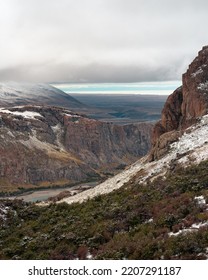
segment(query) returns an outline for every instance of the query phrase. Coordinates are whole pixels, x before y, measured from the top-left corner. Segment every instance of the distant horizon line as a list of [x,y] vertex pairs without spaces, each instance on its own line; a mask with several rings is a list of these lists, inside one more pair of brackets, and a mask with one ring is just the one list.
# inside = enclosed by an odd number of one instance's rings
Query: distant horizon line
[[159,81],[155,82],[145,82],[123,83],[125,82],[119,83],[60,83],[56,84],[56,83],[50,84],[53,86],[69,94],[105,94],[112,95],[112,94],[116,95],[120,94],[120,95],[124,94],[129,95],[129,94],[136,95],[169,95],[182,84],[181,81]]

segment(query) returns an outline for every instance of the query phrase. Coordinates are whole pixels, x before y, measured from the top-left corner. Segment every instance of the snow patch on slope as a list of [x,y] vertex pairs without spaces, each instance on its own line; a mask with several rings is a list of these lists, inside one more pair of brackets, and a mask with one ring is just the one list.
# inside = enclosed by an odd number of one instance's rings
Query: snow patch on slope
[[25,146],[31,149],[35,148],[39,150],[47,151],[48,152],[56,150],[58,148],[54,145],[43,141],[41,141],[37,138],[37,134],[35,130],[33,130],[33,135],[30,135],[28,140],[19,140],[19,142],[20,142]]
[[199,205],[206,205],[206,201],[203,195],[193,198],[197,201],[198,206]]
[[58,147],[60,147],[61,150],[65,151],[65,148],[61,141],[63,131],[61,126],[59,122],[57,125],[53,126],[51,126],[51,127],[53,131],[56,136],[56,143]]
[[0,109],[0,113],[4,113],[13,115],[18,116],[22,116],[24,118],[34,119],[36,117],[42,117],[42,115],[40,113],[31,111],[26,111],[22,112],[16,111],[11,111],[7,109],[1,108]]
[[208,132],[207,128],[208,122],[208,115],[205,115],[201,120],[200,124],[195,125],[190,128],[192,128],[190,133],[185,132],[179,140],[171,145],[171,148],[177,152],[180,153],[184,153],[194,149],[200,147],[205,144],[208,143]]
[[195,72],[190,75],[193,77],[195,77],[199,74],[203,73],[203,70],[201,66],[195,71]]
[[167,234],[170,236],[177,236],[181,234],[186,234],[192,232],[194,232],[198,230],[203,227],[208,226],[208,222],[207,221],[203,223],[201,222],[197,224],[196,223],[192,224],[190,228],[186,228],[182,229],[177,232],[173,233],[175,232],[171,232]]
[[198,87],[196,87],[200,90],[208,90],[208,81],[204,82],[206,83],[200,83]]
[[14,215],[17,215],[16,211],[12,210],[11,207],[3,205],[5,204],[0,202],[0,222],[3,222],[3,224],[6,222],[9,212],[13,212]]

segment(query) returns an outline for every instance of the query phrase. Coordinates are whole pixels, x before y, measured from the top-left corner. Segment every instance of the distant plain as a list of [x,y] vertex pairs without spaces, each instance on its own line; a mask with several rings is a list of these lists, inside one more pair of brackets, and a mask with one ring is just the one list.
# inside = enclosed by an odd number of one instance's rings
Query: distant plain
[[149,121],[154,122],[160,119],[162,109],[167,98],[167,95],[150,95],[118,94],[69,94],[75,98],[79,101],[87,105],[86,109],[82,109],[82,113],[86,114],[91,118],[107,122],[111,122],[119,124],[127,124],[139,122],[144,122]]
[[127,124],[139,122],[154,122],[160,119],[162,109],[167,98],[180,84],[180,81],[166,81],[162,82],[149,82],[127,83],[98,83],[92,84],[86,83],[74,84],[68,83],[52,84],[54,86],[75,98],[85,105],[79,112],[87,115],[88,117],[107,122],[111,122],[119,124]]

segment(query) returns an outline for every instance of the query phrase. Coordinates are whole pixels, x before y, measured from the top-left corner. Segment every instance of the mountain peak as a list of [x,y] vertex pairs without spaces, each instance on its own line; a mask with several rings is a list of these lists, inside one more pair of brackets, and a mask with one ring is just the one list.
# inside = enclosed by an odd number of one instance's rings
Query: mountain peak
[[[183,132],[187,128],[197,122],[199,118],[207,114],[208,112],[208,46],[204,46],[197,56],[189,66],[186,72],[182,77],[182,86],[175,90],[168,98],[163,108],[162,113],[161,120],[155,125],[153,133],[153,141],[152,139],[153,147],[151,156],[153,160],[163,155],[166,150],[167,145],[165,144],[175,141],[177,138],[178,132]],[[162,153],[161,150],[165,150]]]
[[204,45],[206,46],[203,46],[202,50],[206,50],[207,49],[208,51],[208,45]]

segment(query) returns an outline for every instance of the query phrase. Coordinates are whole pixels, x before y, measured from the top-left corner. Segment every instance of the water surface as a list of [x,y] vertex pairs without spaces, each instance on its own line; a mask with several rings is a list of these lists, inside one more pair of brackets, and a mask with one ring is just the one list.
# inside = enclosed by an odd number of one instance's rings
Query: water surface
[[99,183],[97,182],[91,182],[87,183],[81,184],[78,185],[66,188],[53,188],[41,190],[33,191],[21,195],[15,196],[11,196],[10,199],[16,199],[14,198],[22,199],[26,202],[34,202],[47,200],[49,198],[57,195],[63,191],[72,191],[77,189],[80,187],[86,186],[93,187],[97,185]]
[[80,94],[78,93],[95,94],[99,93],[102,94],[143,94],[164,95],[168,95],[172,93],[175,89],[181,85],[181,81],[168,81],[163,82],[150,82],[128,83],[71,83],[53,84],[55,87],[67,93],[75,93]]

